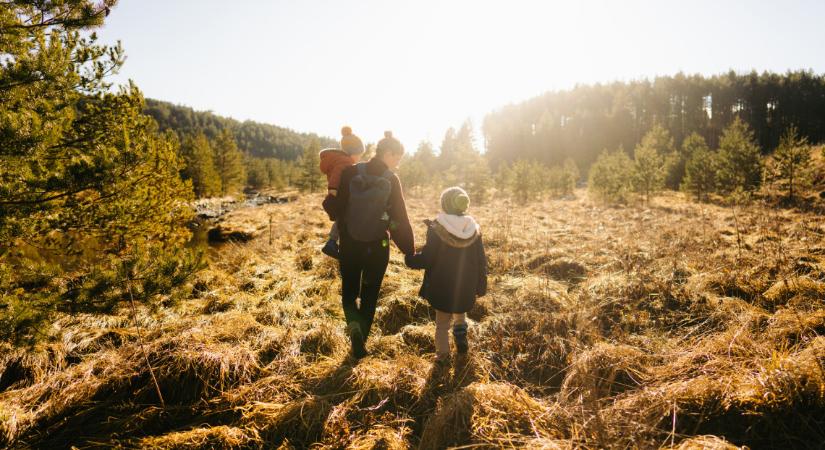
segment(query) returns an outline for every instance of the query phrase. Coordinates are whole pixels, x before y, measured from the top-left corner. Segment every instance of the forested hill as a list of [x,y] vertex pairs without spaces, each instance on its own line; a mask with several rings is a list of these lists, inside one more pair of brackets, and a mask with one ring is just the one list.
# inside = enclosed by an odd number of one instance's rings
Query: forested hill
[[614,150],[621,146],[628,151],[634,148],[655,123],[667,129],[677,145],[692,132],[698,132],[712,148],[716,148],[723,129],[738,116],[749,125],[763,152],[767,153],[776,147],[784,130],[793,124],[812,143],[825,142],[825,77],[807,70],[783,74],[767,73],[738,74],[734,72],[709,77],[680,74],[647,80],[578,86],[571,90],[550,92],[519,104],[507,106],[488,115],[482,124],[490,163],[528,159],[557,164],[570,156],[582,168],[588,167],[604,149]]
[[157,121],[162,131],[170,129],[181,135],[192,135],[202,131],[210,140],[215,140],[223,129],[230,129],[233,133],[239,149],[252,156],[265,158],[272,157],[284,160],[294,160],[298,158],[313,138],[317,138],[321,147],[338,146],[335,140],[312,133],[300,133],[287,128],[250,121],[241,122],[237,120],[220,116],[207,111],[196,111],[192,108],[152,99],[146,99],[145,112]]

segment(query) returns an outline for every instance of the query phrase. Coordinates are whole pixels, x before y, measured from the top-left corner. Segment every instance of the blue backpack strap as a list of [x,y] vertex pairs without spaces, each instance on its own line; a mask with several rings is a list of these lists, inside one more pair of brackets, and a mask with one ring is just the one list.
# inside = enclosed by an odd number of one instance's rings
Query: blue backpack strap
[[356,165],[358,173],[362,177],[366,175],[366,164],[364,163],[359,163]]
[[391,170],[387,169],[381,176],[391,182],[394,174]]

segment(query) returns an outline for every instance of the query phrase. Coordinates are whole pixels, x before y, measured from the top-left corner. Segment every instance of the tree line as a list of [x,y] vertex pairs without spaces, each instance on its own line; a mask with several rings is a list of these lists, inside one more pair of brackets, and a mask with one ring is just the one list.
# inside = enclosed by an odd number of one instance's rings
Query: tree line
[[329,147],[337,145],[335,140],[312,133],[301,133],[282,127],[250,121],[241,121],[220,116],[207,111],[196,111],[192,108],[152,99],[146,99],[145,113],[155,119],[161,131],[171,130],[182,136],[191,136],[203,133],[210,141],[215,141],[226,131],[230,131],[236,142],[237,147],[247,156],[261,158],[274,158],[282,160],[297,160],[312,140],[317,140],[322,147]]
[[762,153],[769,153],[779,145],[782,134],[788,127],[795,126],[799,135],[814,144],[825,140],[825,75],[818,75],[810,71],[797,71],[778,74],[769,72],[740,74],[732,72],[711,76],[677,74],[648,80],[577,86],[570,90],[550,92],[524,102],[504,107],[486,116],[483,123],[483,133],[490,162],[495,167],[502,163],[525,159],[557,164],[569,158],[586,171],[604,149],[634,149],[654,126],[663,127],[676,142],[682,143],[689,135],[698,134],[712,149],[720,146],[724,131],[737,117],[747,125]]
[[243,122],[190,108],[147,98],[144,112],[155,119],[161,131],[173,131],[180,141],[180,154],[183,164],[181,175],[183,179],[191,181],[195,196],[199,198],[235,194],[248,187],[255,189],[296,187],[309,190],[317,190],[320,177],[318,173],[310,174],[300,169],[317,157],[306,153],[310,151],[317,153],[321,147],[338,146],[334,140],[311,133],[300,133],[281,127],[249,121]]

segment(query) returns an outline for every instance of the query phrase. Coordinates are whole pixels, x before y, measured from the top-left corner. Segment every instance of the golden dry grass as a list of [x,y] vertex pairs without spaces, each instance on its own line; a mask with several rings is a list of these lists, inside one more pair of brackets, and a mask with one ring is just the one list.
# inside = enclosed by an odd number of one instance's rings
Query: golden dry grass
[[[302,197],[293,203],[235,212],[239,226],[254,229],[257,237],[246,243],[227,243],[210,252],[211,265],[192,280],[190,297],[174,307],[108,316],[58,317],[48,341],[31,351],[0,347],[0,447],[237,448],[443,448],[449,446],[547,448],[818,448],[825,439],[825,224],[815,213],[753,205],[732,208],[694,203],[669,192],[649,206],[607,207],[592,202],[580,191],[577,199],[538,202],[525,206],[498,199],[472,209],[481,224],[490,263],[490,291],[469,314],[472,352],[446,366],[433,365],[433,310],[416,296],[422,274],[407,269],[394,249],[368,346],[371,356],[357,362],[350,359],[339,300],[336,264],[319,252],[329,227],[317,195]],[[417,236],[425,235],[422,220],[435,214],[438,205],[434,195],[408,200]],[[145,349],[166,405],[161,405],[143,356]],[[273,216],[272,245],[267,226]],[[136,322],[146,343],[138,342]]]

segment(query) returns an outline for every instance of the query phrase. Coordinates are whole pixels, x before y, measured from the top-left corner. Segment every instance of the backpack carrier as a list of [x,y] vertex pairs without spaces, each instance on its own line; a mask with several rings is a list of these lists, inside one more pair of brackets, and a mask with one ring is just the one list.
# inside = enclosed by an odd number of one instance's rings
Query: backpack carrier
[[386,232],[389,227],[389,216],[387,212],[389,198],[392,187],[391,180],[393,175],[391,171],[387,169],[381,176],[369,175],[366,170],[366,163],[357,163],[357,173],[351,180],[349,185],[350,191],[347,209],[345,216],[346,228],[350,236],[356,241],[369,242],[380,240],[386,237]]

